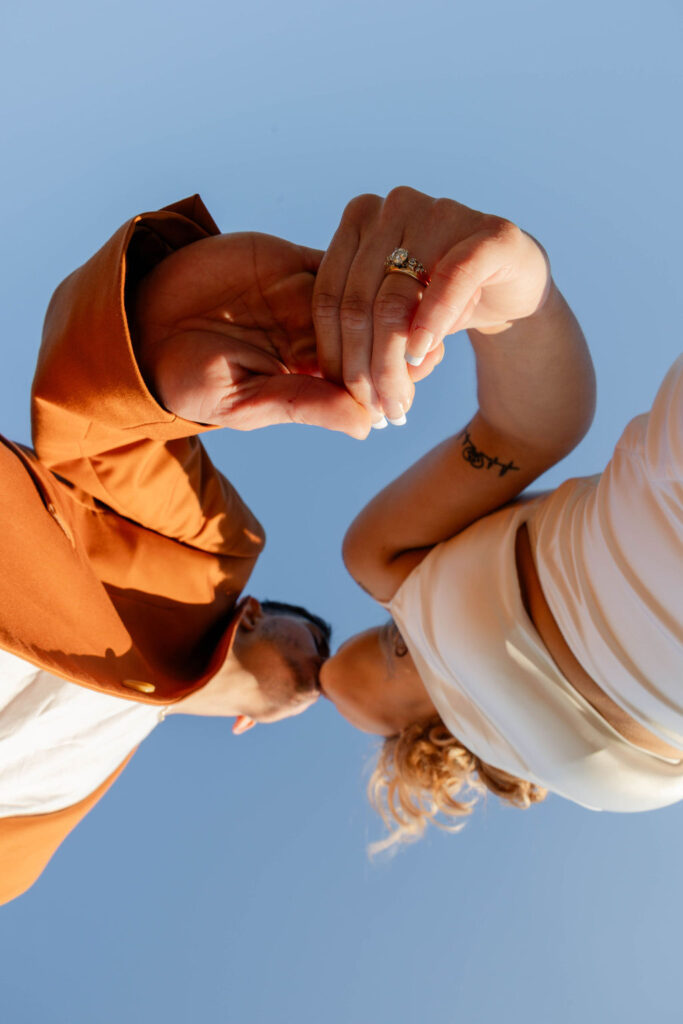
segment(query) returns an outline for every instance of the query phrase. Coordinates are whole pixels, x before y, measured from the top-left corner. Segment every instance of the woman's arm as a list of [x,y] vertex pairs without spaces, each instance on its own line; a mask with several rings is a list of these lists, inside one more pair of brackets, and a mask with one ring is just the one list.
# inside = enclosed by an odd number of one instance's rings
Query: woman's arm
[[590,355],[578,322],[552,281],[542,307],[530,316],[497,326],[468,331],[476,358],[479,410],[469,424],[426,454],[371,501],[351,524],[343,544],[344,561],[353,577],[378,600],[389,601],[408,574],[436,544],[456,534],[471,523],[514,498],[547,469],[567,454],[582,439],[592,420],[595,401],[595,381]]

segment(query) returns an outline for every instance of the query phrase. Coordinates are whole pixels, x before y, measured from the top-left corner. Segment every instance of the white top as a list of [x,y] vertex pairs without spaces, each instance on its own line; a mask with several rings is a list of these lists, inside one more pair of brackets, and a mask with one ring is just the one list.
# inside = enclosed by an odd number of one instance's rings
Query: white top
[[683,357],[668,373],[649,416],[638,417],[628,425],[603,476],[568,481],[549,496],[522,500],[487,516],[450,540],[436,546],[403,583],[389,605],[427,689],[448,728],[482,760],[593,809],[636,811],[661,807],[683,799],[683,764],[643,751],[622,738],[567,681],[556,666],[523,607],[515,563],[515,536],[520,525],[528,520],[541,585],[564,637],[585,669],[628,713],[673,745],[683,747],[683,489],[680,468],[683,398]]
[[656,396],[651,412],[634,418],[625,429],[602,476],[567,481],[538,506],[528,523],[542,590],[567,643],[586,672],[625,711],[668,744],[683,749],[683,355],[670,368]]
[[165,709],[96,692],[43,671],[4,650],[0,650],[0,817],[40,814],[59,810],[79,802],[99,787],[151,731],[163,715]]

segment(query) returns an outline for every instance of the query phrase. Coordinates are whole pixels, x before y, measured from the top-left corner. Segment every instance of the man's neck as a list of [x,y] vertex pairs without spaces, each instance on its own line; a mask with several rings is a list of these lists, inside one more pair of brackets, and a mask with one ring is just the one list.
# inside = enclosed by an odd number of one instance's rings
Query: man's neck
[[251,702],[257,682],[253,674],[241,664],[234,645],[216,674],[203,686],[179,701],[169,706],[167,714],[186,714],[216,717],[233,717],[247,713],[246,709]]

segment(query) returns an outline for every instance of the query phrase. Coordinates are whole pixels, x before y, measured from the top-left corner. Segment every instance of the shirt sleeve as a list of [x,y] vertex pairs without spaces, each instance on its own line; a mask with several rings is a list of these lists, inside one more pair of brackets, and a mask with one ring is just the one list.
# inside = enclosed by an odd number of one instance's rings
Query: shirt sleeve
[[239,557],[254,558],[264,545],[263,529],[231,484],[215,469],[196,435],[211,428],[179,418],[161,406],[147,388],[135,357],[126,315],[126,295],[149,269],[171,252],[219,231],[198,195],[160,210],[138,216],[125,223],[94,256],[67,278],[55,291],[47,312],[32,394],[32,418],[35,449],[41,461],[56,473],[127,518],[164,535],[209,552],[226,552]]

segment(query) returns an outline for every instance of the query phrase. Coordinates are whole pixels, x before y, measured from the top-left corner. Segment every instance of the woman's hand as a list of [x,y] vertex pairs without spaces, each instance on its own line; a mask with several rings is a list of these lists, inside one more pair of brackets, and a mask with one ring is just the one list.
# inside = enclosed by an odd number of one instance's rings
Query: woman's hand
[[[536,241],[507,220],[478,212],[449,199],[435,199],[407,187],[396,188],[385,198],[365,194],[350,201],[317,273],[313,295],[313,311],[320,368],[329,380],[344,385],[352,396],[369,410],[374,423],[384,416],[399,422],[412,403],[415,382],[428,375],[443,356],[443,337],[462,329],[476,329],[494,333],[540,309],[550,288],[550,273],[547,257]],[[431,281],[427,287],[405,274],[385,272],[385,258],[400,246],[424,265]]]
[[132,328],[139,363],[147,384],[167,410],[188,420],[246,430],[284,422],[308,423],[340,431],[361,439],[368,434],[371,416],[341,386],[323,378],[318,366],[311,307],[315,276],[322,254],[275,237],[253,233],[211,236],[184,247],[163,260],[139,285]]

